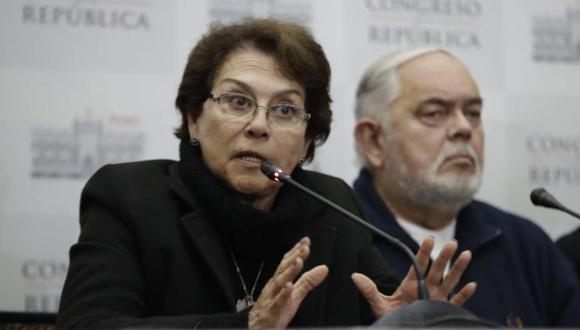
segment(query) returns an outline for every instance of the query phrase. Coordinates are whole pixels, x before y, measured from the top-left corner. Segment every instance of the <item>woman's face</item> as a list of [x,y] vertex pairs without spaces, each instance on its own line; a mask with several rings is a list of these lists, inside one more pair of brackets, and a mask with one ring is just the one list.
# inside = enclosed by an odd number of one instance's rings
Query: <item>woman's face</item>
[[[223,99],[218,102],[208,98],[203,105],[202,112],[195,122],[189,117],[188,126],[190,136],[199,139],[204,162],[211,172],[245,195],[253,206],[262,209],[270,209],[281,184],[270,180],[260,172],[261,160],[268,160],[278,165],[290,173],[296,166],[300,158],[306,155],[310,140],[305,139],[306,121],[293,128],[283,128],[271,124],[266,110],[260,107],[254,117],[243,120],[222,113]],[[214,83],[211,93],[218,96],[224,93],[241,94],[257,101],[259,105],[268,106],[283,104],[291,105],[303,109],[305,101],[305,90],[299,83],[286,77],[282,74],[273,58],[255,49],[249,48],[237,51],[230,55],[219,71]]]

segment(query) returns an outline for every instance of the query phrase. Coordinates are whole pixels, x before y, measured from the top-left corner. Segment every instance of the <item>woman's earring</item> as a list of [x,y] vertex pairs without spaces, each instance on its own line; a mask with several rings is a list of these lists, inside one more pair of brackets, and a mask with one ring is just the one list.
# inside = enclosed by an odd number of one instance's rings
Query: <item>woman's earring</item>
[[191,137],[190,139],[190,143],[191,145],[196,147],[200,145],[200,141],[196,138],[195,137]]
[[300,166],[304,164],[305,163],[305,159],[306,158],[303,157],[299,158],[297,165]]

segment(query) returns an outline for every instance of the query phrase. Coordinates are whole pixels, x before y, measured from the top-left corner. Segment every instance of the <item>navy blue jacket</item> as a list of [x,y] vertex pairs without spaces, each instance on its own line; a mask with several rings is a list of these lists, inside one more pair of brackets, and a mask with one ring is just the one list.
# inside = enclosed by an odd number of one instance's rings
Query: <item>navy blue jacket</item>
[[580,227],[574,231],[559,238],[556,242],[557,246],[568,256],[569,260],[575,265],[578,276],[580,279]]
[[[573,267],[545,233],[535,224],[527,220],[478,201],[474,201],[462,208],[458,215],[455,236],[459,245],[458,253],[464,250],[472,250],[473,257],[457,288],[473,281],[479,283],[476,292],[472,298],[465,303],[464,307],[478,316],[507,326],[539,326],[546,327],[559,326],[576,327],[580,326],[580,286]],[[362,170],[359,177],[354,183],[354,189],[362,203],[363,211],[370,222],[384,231],[398,238],[416,252],[419,245],[398,224],[374,188],[369,170]],[[400,251],[385,242],[376,240],[376,244],[384,256],[401,278],[408,272],[410,265],[408,258]]]

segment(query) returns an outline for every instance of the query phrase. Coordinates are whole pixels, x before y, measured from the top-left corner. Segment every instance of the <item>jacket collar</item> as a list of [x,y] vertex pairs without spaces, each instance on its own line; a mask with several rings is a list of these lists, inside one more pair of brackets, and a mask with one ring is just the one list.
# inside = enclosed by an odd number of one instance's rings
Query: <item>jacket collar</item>
[[360,172],[359,176],[354,183],[354,189],[357,195],[362,202],[363,206],[363,211],[368,221],[383,231],[397,238],[414,251],[418,251],[419,245],[411,237],[395,220],[393,215],[384,202],[374,187],[371,174],[369,170],[363,167]]
[[[380,229],[398,238],[414,251],[417,251],[419,246],[403,228],[398,224],[393,215],[384,202],[374,187],[371,174],[368,169],[363,168],[354,183],[354,189],[357,194],[363,203],[363,209],[369,221]],[[476,206],[478,202],[473,201],[461,209],[457,217],[457,221],[455,237],[458,242],[458,252],[469,249],[474,252],[486,244],[496,239],[502,234],[499,225],[485,218],[481,213],[476,211]]]
[[194,197],[184,184],[178,170],[177,163],[171,165],[169,169],[170,177],[170,187],[176,194],[179,197],[191,207],[191,210],[182,216],[180,220],[184,228],[192,248],[198,251],[203,258],[215,279],[217,280],[221,292],[230,306],[232,311],[235,311],[235,290],[232,278],[231,267],[231,258],[221,242],[218,230],[201,211],[196,202]]
[[490,218],[486,218],[484,213],[481,212],[478,206],[481,202],[473,201],[460,210],[457,220],[456,237],[458,241],[458,251],[469,250],[473,252],[490,243],[500,237],[502,232],[499,225],[495,221],[497,220]]

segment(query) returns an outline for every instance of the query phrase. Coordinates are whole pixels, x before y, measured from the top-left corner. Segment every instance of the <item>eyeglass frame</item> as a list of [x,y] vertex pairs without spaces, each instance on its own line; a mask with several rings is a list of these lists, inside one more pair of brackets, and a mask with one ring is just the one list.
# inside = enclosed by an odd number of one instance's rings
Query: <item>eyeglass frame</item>
[[[208,94],[208,98],[220,105],[220,110],[227,116],[235,118],[242,118],[245,116],[238,117],[225,113],[221,107],[221,103],[220,98],[225,95],[233,95],[242,97],[252,101],[255,105],[249,118],[254,119],[260,107],[266,110],[267,119],[269,117],[273,107],[282,106],[287,106],[304,111],[304,115],[303,118],[300,118],[300,122],[294,126],[287,127],[281,126],[282,128],[291,129],[301,127],[302,124],[309,121],[311,119],[312,115],[303,108],[299,107],[289,104],[277,104],[272,106],[268,106],[259,104],[257,100],[253,99],[253,98],[241,93],[224,92],[217,95],[213,93]],[[278,124],[274,124],[278,126]]]

